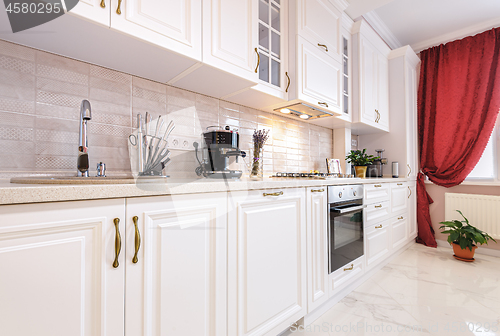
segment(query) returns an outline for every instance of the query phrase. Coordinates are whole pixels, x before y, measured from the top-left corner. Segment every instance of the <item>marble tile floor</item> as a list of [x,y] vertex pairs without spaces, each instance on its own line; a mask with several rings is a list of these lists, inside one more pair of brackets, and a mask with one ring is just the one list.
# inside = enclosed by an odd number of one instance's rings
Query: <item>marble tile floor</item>
[[365,335],[437,335],[441,336],[462,335],[489,336],[500,335],[500,258],[476,253],[474,262],[468,263],[455,260],[451,249],[439,247],[435,249],[415,244],[385,266],[303,331],[298,330],[289,334],[302,336]]

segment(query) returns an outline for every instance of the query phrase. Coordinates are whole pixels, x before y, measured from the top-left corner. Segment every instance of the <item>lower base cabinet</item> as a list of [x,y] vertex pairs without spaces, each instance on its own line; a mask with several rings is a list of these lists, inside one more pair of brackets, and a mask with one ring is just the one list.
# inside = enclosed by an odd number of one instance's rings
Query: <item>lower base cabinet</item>
[[[227,219],[227,193],[211,193],[207,194],[139,198],[127,199],[127,232],[125,310],[125,334],[138,336],[167,335],[191,335],[222,336],[226,335],[226,281],[227,263],[226,259]],[[140,236],[140,247],[136,243],[136,231]],[[134,223],[135,215],[137,224],[137,232]],[[134,258],[138,249],[137,259]]]
[[399,249],[401,247],[407,243],[408,216],[407,213],[403,213],[395,216],[390,220],[391,230],[391,237],[392,243],[391,248],[395,250]]
[[228,336],[248,336],[277,335],[306,314],[307,305],[306,290],[306,238],[305,189],[267,190],[229,193],[228,236]]
[[116,245],[123,236],[125,225],[125,199],[121,199],[0,206],[0,300],[0,335],[32,335],[43,336],[66,335],[95,336],[124,336],[124,286],[125,258],[123,253],[116,255]]
[[389,254],[391,246],[391,238],[390,225],[386,222],[370,225],[365,228],[365,250],[366,264],[368,268],[373,266],[387,258]]

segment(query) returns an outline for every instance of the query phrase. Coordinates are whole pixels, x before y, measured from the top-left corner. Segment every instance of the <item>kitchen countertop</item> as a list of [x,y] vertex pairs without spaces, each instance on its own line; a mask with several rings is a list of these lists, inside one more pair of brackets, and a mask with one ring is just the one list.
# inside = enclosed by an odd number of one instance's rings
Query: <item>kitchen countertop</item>
[[365,178],[304,179],[286,178],[264,178],[263,180],[255,181],[247,179],[243,179],[232,181],[226,181],[206,179],[170,179],[160,182],[137,182],[133,184],[90,184],[86,185],[52,184],[15,184],[6,179],[0,181],[0,205],[30,203],[101,199],[183,194],[254,190],[322,186],[331,185],[360,184],[409,181],[409,178]]

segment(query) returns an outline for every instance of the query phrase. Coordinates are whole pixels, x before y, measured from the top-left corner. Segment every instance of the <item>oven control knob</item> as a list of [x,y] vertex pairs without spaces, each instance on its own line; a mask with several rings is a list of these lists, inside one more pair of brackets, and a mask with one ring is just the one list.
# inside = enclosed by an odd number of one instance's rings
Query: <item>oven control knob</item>
[[339,198],[342,198],[342,192],[339,192]]
[[357,196],[357,195],[356,191],[353,191],[353,196]]

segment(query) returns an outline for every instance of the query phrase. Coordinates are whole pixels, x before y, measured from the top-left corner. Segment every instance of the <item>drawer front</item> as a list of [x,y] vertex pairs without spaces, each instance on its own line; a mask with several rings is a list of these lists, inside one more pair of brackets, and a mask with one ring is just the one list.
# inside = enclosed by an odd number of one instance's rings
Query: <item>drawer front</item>
[[347,285],[351,283],[361,276],[364,272],[363,262],[364,260],[364,256],[359,258],[339,269],[335,271],[329,275],[330,291],[330,297],[335,294],[341,289]]
[[404,213],[399,215],[392,218],[391,223],[392,249],[397,249],[406,243],[408,234],[408,214]]
[[391,183],[391,212],[394,213],[407,210],[408,202],[408,183],[404,182],[397,183]]
[[365,250],[366,264],[368,268],[387,258],[390,250],[390,223],[386,222],[383,222],[378,224],[372,225],[366,228],[365,241]]
[[376,184],[368,184],[364,185],[364,204],[369,204],[377,202],[381,202],[386,200],[390,200],[390,183],[380,183]]
[[367,205],[364,211],[364,223],[365,227],[374,223],[383,221],[383,220],[388,218],[390,214],[390,201],[383,201]]

